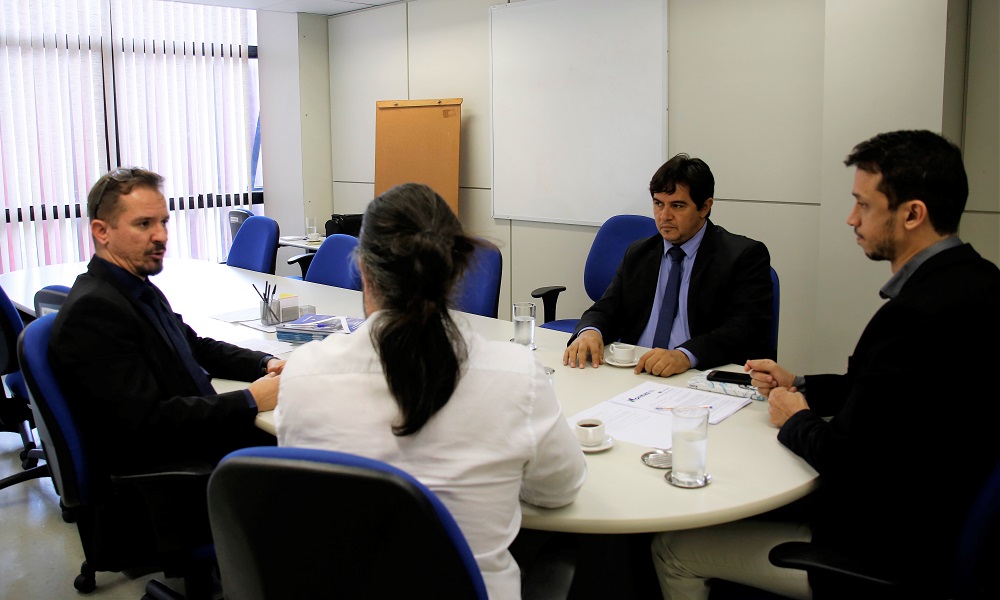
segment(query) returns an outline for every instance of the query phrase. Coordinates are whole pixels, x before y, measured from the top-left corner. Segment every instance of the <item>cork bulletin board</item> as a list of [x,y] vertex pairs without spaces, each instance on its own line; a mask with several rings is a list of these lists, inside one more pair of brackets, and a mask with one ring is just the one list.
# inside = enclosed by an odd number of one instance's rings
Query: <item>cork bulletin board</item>
[[374,193],[378,195],[396,185],[409,182],[425,183],[444,198],[454,212],[458,214],[459,160],[462,98],[419,100],[389,100],[376,102],[375,184]]

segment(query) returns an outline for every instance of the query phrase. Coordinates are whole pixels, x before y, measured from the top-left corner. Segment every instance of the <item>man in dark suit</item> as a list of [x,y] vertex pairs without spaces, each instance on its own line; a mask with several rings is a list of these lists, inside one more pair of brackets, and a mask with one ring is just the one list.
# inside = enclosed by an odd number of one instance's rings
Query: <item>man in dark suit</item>
[[[249,445],[274,444],[274,439],[253,426],[257,412],[275,408],[282,359],[197,335],[170,307],[169,302],[148,277],[162,271],[169,217],[159,175],[143,169],[118,169],[100,178],[88,195],[88,214],[96,251],[85,273],[79,276],[55,321],[49,350],[55,373],[86,436],[85,441],[112,473],[191,458],[214,462],[233,449]],[[210,384],[210,376],[254,382],[246,390],[217,394]]]
[[582,317],[564,355],[564,364],[583,369],[589,359],[595,368],[604,362],[604,345],[616,341],[653,348],[638,359],[635,371],[666,377],[694,368],[705,369],[729,363],[742,363],[753,356],[777,357],[769,341],[773,309],[773,291],[770,275],[769,253],[763,243],[730,232],[710,221],[714,191],[714,176],[704,161],[680,153],[660,167],[649,184],[654,216],[660,235],[635,242],[628,248],[613,280],[603,296]]
[[[785,541],[808,541],[843,552],[867,565],[910,582],[901,597],[947,598],[960,526],[975,495],[1000,459],[1000,446],[993,442],[1000,404],[990,386],[971,378],[970,402],[958,402],[955,374],[978,364],[988,369],[1000,363],[1000,348],[994,341],[1000,333],[1000,270],[956,236],[969,189],[959,148],[930,131],[897,131],[879,135],[856,146],[845,162],[856,169],[852,194],[856,200],[847,221],[868,258],[889,261],[893,275],[879,292],[886,300],[866,326],[843,375],[796,376],[768,359],[748,361],[746,366],[760,392],[768,397],[771,422],[779,428],[777,439],[821,473],[822,487],[808,503],[804,522],[752,520],[657,536],[652,546],[665,598],[708,598],[707,578],[720,577],[792,597],[868,597],[859,590],[844,590],[830,580],[808,578],[804,572],[770,566],[767,556],[772,546]],[[928,510],[915,514],[915,504]]]

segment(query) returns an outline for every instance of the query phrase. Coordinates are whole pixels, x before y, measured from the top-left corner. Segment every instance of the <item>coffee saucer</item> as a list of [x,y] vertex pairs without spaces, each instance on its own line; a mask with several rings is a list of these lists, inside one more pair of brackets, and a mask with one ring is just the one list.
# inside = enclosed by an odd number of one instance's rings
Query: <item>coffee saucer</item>
[[[537,348],[537,346],[533,343],[527,346],[527,347],[532,350],[536,350]],[[508,341],[513,342],[515,342],[515,340],[516,339],[512,338]]]
[[604,440],[601,444],[594,446],[585,446],[581,445],[581,448],[584,453],[595,453],[604,451],[609,449],[613,447],[615,443],[614,437],[608,436]]
[[700,484],[688,484],[675,481],[672,477],[672,468],[666,471],[664,477],[668,483],[676,487],[691,489],[705,487],[711,483],[712,479],[711,475],[707,473],[705,474],[704,483]]
[[604,358],[606,364],[616,367],[623,368],[627,368],[636,366],[638,362],[638,358],[634,358],[630,361],[626,362],[620,362],[611,357]]

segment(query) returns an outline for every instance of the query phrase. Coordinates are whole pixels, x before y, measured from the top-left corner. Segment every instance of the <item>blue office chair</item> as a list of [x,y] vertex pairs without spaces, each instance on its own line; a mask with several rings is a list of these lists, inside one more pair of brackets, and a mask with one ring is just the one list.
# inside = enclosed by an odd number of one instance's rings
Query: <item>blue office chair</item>
[[235,239],[236,235],[243,224],[246,220],[254,215],[249,209],[243,208],[235,208],[229,211],[229,218],[231,229],[232,238]]
[[290,447],[262,447],[237,450],[221,460],[208,485],[208,506],[225,597],[237,600],[260,600],[282,598],[487,598],[485,586],[471,550],[449,511],[432,492],[410,475],[383,462],[345,453]]
[[[589,297],[595,302],[602,297],[613,279],[617,269],[629,245],[635,241],[656,235],[658,230],[652,217],[636,215],[618,215],[610,218],[601,226],[596,235],[586,262],[584,277],[584,286]],[[536,298],[541,298],[543,302],[544,323],[540,326],[573,334],[579,318],[556,320],[556,306],[559,293],[566,290],[565,286],[548,286],[533,290],[531,295]]]
[[[0,304],[3,308],[3,321],[0,325],[0,334],[4,338],[0,350],[3,354],[5,382],[11,391],[11,396],[0,399],[0,429],[19,433],[22,439],[23,449],[20,453],[21,464],[23,471],[0,480],[0,489],[33,479],[50,476],[48,465],[39,465],[37,461],[45,459],[44,450],[36,442],[33,431],[35,425],[31,410],[28,392],[16,358],[17,348],[17,339],[24,327],[20,314],[4,292],[0,289]],[[36,316],[43,313],[39,309],[55,312],[68,295],[70,287],[59,285],[50,285],[37,292],[34,299]]]
[[289,265],[298,259],[306,259],[310,261],[303,277],[305,281],[361,291],[361,278],[353,252],[359,241],[357,237],[344,234],[334,234],[325,239],[316,252],[305,255],[300,255],[289,260]]
[[452,296],[452,306],[457,310],[493,318],[498,316],[502,269],[502,256],[500,250],[493,244],[485,240],[480,240],[483,245],[476,247],[472,261],[453,291]]
[[[926,552],[938,554],[952,561],[950,565],[943,559],[940,567],[951,571],[951,589],[948,597],[954,600],[1000,598],[1000,582],[995,573],[1000,555],[1000,464],[998,464],[983,485],[965,516],[956,548],[927,547]],[[839,590],[842,585],[861,597],[922,598],[928,594],[921,581],[906,581],[882,571],[876,566],[864,564],[841,552],[806,542],[787,542],[775,546],[769,553],[769,561],[776,566],[809,571],[811,580],[818,574],[820,581],[838,590],[835,595],[821,588],[813,590],[816,597],[841,597]]]
[[253,216],[246,219],[234,239],[226,263],[227,265],[270,274],[275,272],[279,233],[279,226],[275,220],[265,216]]
[[[136,568],[160,568],[169,576],[184,576],[187,598],[212,598],[211,570],[215,556],[210,544],[206,544],[208,528],[204,522],[205,540],[188,537],[187,533],[197,526],[200,513],[203,522],[207,520],[203,497],[212,465],[198,463],[170,465],[151,471],[111,475],[89,450],[88,433],[81,428],[56,379],[48,358],[49,340],[56,315],[51,313],[32,322],[23,330],[18,343],[18,355],[47,462],[63,506],[74,513],[86,559],[73,585],[80,592],[87,593],[96,588],[95,571],[119,571]],[[151,599],[175,599],[182,596],[153,579],[147,584],[145,597]]]

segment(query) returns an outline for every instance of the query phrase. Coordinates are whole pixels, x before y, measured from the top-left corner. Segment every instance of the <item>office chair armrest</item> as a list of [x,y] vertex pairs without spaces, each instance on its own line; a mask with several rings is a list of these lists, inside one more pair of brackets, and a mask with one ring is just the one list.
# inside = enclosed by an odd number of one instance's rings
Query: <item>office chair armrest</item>
[[556,316],[556,306],[559,294],[567,289],[565,286],[548,286],[535,289],[530,295],[535,298],[541,298],[543,302],[543,323],[549,322],[555,320]]
[[835,550],[805,542],[785,542],[771,549],[768,557],[771,564],[780,567],[803,570],[875,587],[896,588],[901,587],[901,582],[855,560]]
[[298,264],[301,269],[302,277],[304,278],[312,261],[315,256],[316,252],[307,252],[307,253],[295,255],[287,260],[287,264],[291,265],[294,264]]
[[213,466],[206,462],[192,462],[188,463],[181,463],[161,465],[145,470],[119,474],[111,474],[111,480],[117,483],[127,483],[142,484],[150,482],[168,481],[182,479],[189,479],[208,478],[213,470]]

